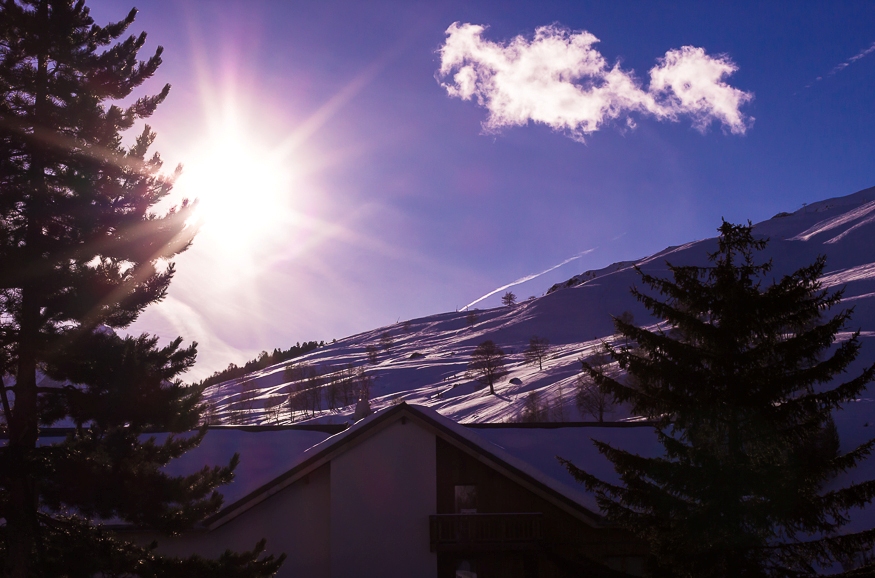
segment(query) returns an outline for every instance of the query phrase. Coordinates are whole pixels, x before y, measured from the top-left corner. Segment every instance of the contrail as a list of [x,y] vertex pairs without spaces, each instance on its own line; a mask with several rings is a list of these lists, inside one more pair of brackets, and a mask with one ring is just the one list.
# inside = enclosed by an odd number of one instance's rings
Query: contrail
[[565,260],[560,263],[545,270],[539,273],[527,275],[510,283],[500,287],[490,292],[465,306],[462,310],[467,309],[479,302],[499,292],[507,289],[513,286],[529,281],[545,274],[594,251],[594,248],[582,252],[572,257]]

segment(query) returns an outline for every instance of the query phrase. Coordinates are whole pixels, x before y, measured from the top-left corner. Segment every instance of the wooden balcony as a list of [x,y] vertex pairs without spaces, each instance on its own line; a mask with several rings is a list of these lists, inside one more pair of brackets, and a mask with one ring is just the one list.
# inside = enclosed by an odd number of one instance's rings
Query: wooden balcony
[[541,526],[543,515],[539,513],[498,513],[496,514],[442,514],[430,516],[430,543],[432,552],[455,551],[523,550],[536,548],[542,537],[542,530]]

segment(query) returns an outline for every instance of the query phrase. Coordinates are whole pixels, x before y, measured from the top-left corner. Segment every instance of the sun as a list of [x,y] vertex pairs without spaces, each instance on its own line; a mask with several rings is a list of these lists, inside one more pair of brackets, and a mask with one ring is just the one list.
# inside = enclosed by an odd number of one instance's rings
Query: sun
[[218,131],[211,131],[210,136],[193,149],[191,160],[187,162],[175,186],[182,195],[197,201],[196,218],[201,228],[200,234],[221,245],[228,255],[249,253],[257,250],[270,237],[279,234],[289,214],[293,168],[288,160],[260,142],[258,138],[230,122]]

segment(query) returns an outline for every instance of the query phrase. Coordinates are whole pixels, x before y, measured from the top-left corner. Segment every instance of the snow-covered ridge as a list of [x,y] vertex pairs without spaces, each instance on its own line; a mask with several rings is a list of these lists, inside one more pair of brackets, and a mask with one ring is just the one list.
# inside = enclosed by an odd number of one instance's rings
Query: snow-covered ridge
[[[469,311],[442,313],[364,332],[322,347],[300,358],[207,389],[206,395],[218,420],[250,424],[304,421],[339,423],[350,421],[356,404],[337,401],[330,408],[329,389],[350,369],[362,371],[371,380],[371,407],[379,408],[403,401],[429,407],[459,422],[497,422],[513,420],[536,406],[542,408],[541,418],[557,420],[593,420],[593,416],[580,413],[575,402],[575,383],[580,371],[579,358],[592,356],[604,341],[614,339],[612,316],[630,313],[638,324],[656,323],[627,291],[639,281],[633,266],[660,277],[667,275],[666,261],[678,265],[707,263],[707,254],[716,250],[715,237],[669,248],[642,259],[616,263],[598,271],[583,273],[538,298],[510,307]],[[844,300],[855,309],[849,330],[862,329],[862,353],[850,371],[857,371],[875,358],[875,187],[847,196],[828,199],[756,224],[755,233],[771,239],[762,259],[772,259],[775,278],[813,262],[819,254],[827,257],[824,286],[845,289]],[[496,385],[496,397],[465,373],[473,348],[488,338],[505,350],[508,373]],[[291,381],[285,367],[297,364],[315,368],[318,404],[311,403],[312,410],[290,412],[287,402],[304,377]],[[551,345],[542,369],[526,363],[523,352],[532,335],[548,339]],[[616,408],[606,417],[613,420],[629,418],[623,408]],[[368,347],[377,352],[374,362],[369,359]]]

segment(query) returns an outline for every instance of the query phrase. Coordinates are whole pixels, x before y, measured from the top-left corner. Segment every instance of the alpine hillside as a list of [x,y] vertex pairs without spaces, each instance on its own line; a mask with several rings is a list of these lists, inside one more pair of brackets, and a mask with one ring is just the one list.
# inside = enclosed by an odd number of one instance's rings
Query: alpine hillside
[[[372,410],[404,401],[430,407],[458,422],[501,422],[525,419],[541,421],[592,421],[597,415],[579,404],[581,359],[592,359],[600,353],[602,342],[615,340],[612,316],[631,315],[636,324],[650,326],[658,323],[630,294],[629,289],[640,281],[634,265],[655,276],[668,276],[666,261],[675,265],[706,264],[708,254],[717,250],[716,237],[662,250],[654,255],[586,272],[551,288],[545,295],[507,307],[436,314],[375,329],[332,342],[295,359],[208,388],[204,394],[211,423],[236,424],[343,423],[353,421],[359,394],[365,390]],[[827,199],[755,224],[754,233],[770,240],[760,258],[773,260],[772,276],[776,279],[814,261],[819,254],[827,256],[823,287],[844,288],[843,308],[854,307],[849,331],[861,329],[862,352],[850,370],[850,376],[875,359],[875,186],[847,196]],[[495,395],[467,369],[477,345],[491,339],[504,353],[504,373],[495,381]],[[549,342],[541,364],[524,353],[534,336]],[[606,407],[602,418],[606,420],[634,419],[623,407]],[[875,417],[866,398],[853,414],[868,425]]]

